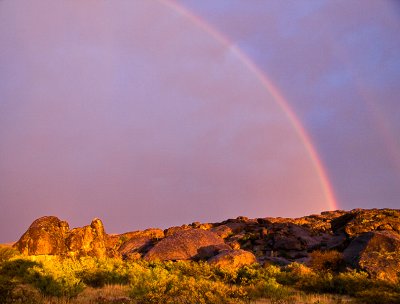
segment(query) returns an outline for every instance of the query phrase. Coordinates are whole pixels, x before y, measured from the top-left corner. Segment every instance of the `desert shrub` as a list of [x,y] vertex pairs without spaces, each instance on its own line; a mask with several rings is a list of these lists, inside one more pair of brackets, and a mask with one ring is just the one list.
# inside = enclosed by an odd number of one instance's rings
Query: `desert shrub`
[[216,279],[216,280],[221,281],[227,284],[235,284],[237,279],[237,273],[236,269],[232,269],[225,267],[215,267],[214,270],[213,269]]
[[313,270],[306,266],[302,264],[295,262],[294,262],[282,268],[282,271],[276,271],[273,277],[275,277],[280,284],[293,286],[297,284],[302,281],[314,276],[315,274]]
[[310,266],[313,270],[318,271],[338,271],[343,268],[344,264],[343,258],[341,253],[335,250],[325,251],[315,250],[317,251],[313,251],[310,255],[311,259],[310,260]]
[[[209,266],[194,263],[158,264],[152,263],[151,267],[143,268],[131,278],[131,291],[130,296],[139,303],[155,303],[159,304],[168,303],[186,304],[193,303],[205,304],[218,303],[231,303],[234,299],[236,303],[240,303],[242,299],[246,297],[246,292],[244,288],[233,285],[228,285],[221,281],[215,281],[210,276],[212,272]],[[199,272],[200,269],[206,269],[204,273]],[[189,272],[190,268],[193,268],[194,272]]]
[[354,270],[348,271],[340,273],[333,278],[334,284],[334,292],[341,294],[355,295],[356,293],[372,287],[374,282],[368,278],[368,274],[366,272],[362,272]]
[[331,293],[335,291],[334,280],[333,282],[334,275],[328,272],[321,273],[313,273],[299,278],[299,279],[294,286],[298,289],[308,292],[325,293]]
[[278,277],[282,274],[282,270],[281,267],[274,265],[269,264],[265,264],[263,267],[262,271],[264,275],[265,276],[277,278]]
[[273,302],[282,300],[286,300],[290,298],[293,294],[293,290],[291,288],[282,285],[277,282],[275,278],[264,279],[259,281],[254,285],[248,287],[247,292],[248,290],[248,297],[253,300],[261,298],[267,298],[273,301]]
[[396,304],[400,303],[400,293],[396,292],[392,290],[384,290],[374,287],[376,288],[372,288],[357,292],[355,295],[356,296],[359,303],[370,304],[379,304],[383,303],[388,304]]
[[178,274],[184,276],[190,276],[199,278],[201,277],[210,279],[214,279],[216,275],[215,274],[215,267],[212,266],[205,262],[180,261],[176,262],[166,262],[157,264],[156,263],[157,267],[162,267],[167,270],[171,273]]
[[27,304],[40,304],[44,303],[44,298],[40,295],[39,291],[34,288],[30,285],[26,284],[18,284],[13,290],[13,291],[9,296],[6,301],[7,302],[2,302],[0,303]]
[[2,276],[0,276],[0,303],[10,303],[9,301],[15,287],[15,283],[10,280],[9,278]]
[[11,247],[5,246],[1,246],[0,244],[0,264],[11,259],[19,254],[16,250]]
[[76,270],[76,276],[81,279],[83,283],[89,286],[94,287],[102,287],[110,284],[125,285],[129,284],[129,272],[127,264],[118,259],[104,259],[90,258],[84,257],[86,258],[82,258],[78,261],[80,268]]
[[37,299],[32,293],[32,289],[26,287],[26,284],[31,282],[32,280],[30,273],[30,270],[34,267],[40,266],[40,264],[33,261],[21,259],[17,259],[15,260],[9,260],[2,263],[0,271],[0,303],[24,303],[28,304],[32,303],[40,303]]
[[40,263],[40,266],[35,266],[29,269],[29,275],[30,277],[29,282],[39,290],[43,295],[48,296],[62,297],[71,298],[77,296],[84,288],[83,282],[76,275],[77,266],[76,261],[69,259],[60,259],[56,258]]
[[31,274],[31,269],[34,267],[40,267],[41,265],[34,261],[23,259],[18,259],[14,260],[10,260],[5,262],[1,265],[0,272],[0,277],[11,281],[11,280],[17,283],[31,283],[32,279]]
[[264,279],[265,278],[265,274],[259,266],[253,265],[255,266],[244,266],[237,270],[236,278],[235,282],[236,284],[245,285],[251,284]]
[[95,270],[97,271],[85,272],[79,272],[77,275],[82,281],[85,284],[92,287],[102,287],[105,285],[111,285],[116,284],[125,285],[129,284],[129,276],[125,274],[120,274],[117,272],[109,271]]

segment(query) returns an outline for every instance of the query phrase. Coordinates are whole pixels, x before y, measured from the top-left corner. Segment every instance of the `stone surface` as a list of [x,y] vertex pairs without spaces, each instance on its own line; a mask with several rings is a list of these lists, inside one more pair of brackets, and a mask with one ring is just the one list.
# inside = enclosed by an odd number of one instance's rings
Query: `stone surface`
[[191,226],[187,225],[183,225],[181,226],[176,226],[168,228],[164,230],[164,235],[167,237],[172,235],[178,232],[185,231],[185,230],[194,229]]
[[273,245],[272,249],[277,251],[282,250],[300,251],[317,247],[320,242],[320,238],[314,235],[310,229],[291,223],[275,223],[270,228],[272,235]]
[[213,232],[201,229],[190,229],[176,232],[173,234],[163,239],[154,246],[145,256],[145,260],[158,260],[162,261],[169,260],[185,260],[196,259],[201,251],[205,247],[212,246],[225,245],[224,241]]
[[160,229],[145,229],[147,230],[126,233],[119,236],[119,242],[120,244],[117,250],[124,257],[131,255],[134,253],[138,253],[140,254],[145,252],[158,240],[164,238],[164,232]]
[[332,223],[334,231],[344,231],[348,237],[352,238],[357,236],[366,232],[375,231],[392,231],[400,233],[400,210],[388,209],[372,209],[368,210],[360,209],[355,209],[345,214],[338,218]]
[[23,254],[30,255],[59,255],[64,254],[67,250],[64,240],[67,235],[69,230],[69,226],[67,222],[61,220],[54,216],[44,216],[34,221],[14,246],[18,250]]
[[35,220],[14,247],[25,255],[55,255],[78,256],[87,255],[101,257],[121,257],[129,259],[166,260],[211,260],[218,256],[221,261],[238,258],[241,253],[251,252],[260,264],[267,263],[286,264],[292,262],[306,263],[310,258],[310,253],[316,250],[333,250],[343,253],[348,264],[354,268],[366,270],[371,276],[390,281],[397,277],[399,270],[400,234],[400,211],[391,209],[356,209],[349,211],[329,211],[294,219],[269,217],[253,219],[239,217],[216,223],[203,223],[197,222],[187,225],[177,226],[166,229],[150,229],[111,235],[107,234],[100,219],[94,219],[90,225],[70,230],[68,223],[53,216],[47,216]]
[[224,250],[215,256],[209,259],[208,262],[210,264],[225,268],[237,268],[242,266],[249,265],[253,264],[257,262],[257,260],[254,254],[248,251],[242,250],[241,249],[237,250]]
[[400,235],[391,231],[375,231],[371,232],[368,232],[356,237],[344,251],[343,254],[344,260],[353,267],[362,269],[368,272],[372,277],[389,281],[396,282],[397,279],[400,272]]
[[95,218],[90,225],[78,228],[75,228],[70,231],[68,236],[65,241],[70,255],[77,256],[88,255],[97,257],[102,258],[107,256],[107,250],[106,246],[107,240],[107,235],[105,232],[103,224],[100,219]]

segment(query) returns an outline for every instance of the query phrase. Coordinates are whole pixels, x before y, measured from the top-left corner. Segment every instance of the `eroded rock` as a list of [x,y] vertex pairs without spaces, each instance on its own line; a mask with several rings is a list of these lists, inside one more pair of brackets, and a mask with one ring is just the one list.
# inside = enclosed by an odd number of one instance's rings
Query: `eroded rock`
[[372,277],[395,282],[398,280],[398,275],[400,272],[400,235],[391,231],[374,231],[365,233],[355,238],[346,249],[343,253],[344,260],[353,267],[362,269],[368,272]]
[[257,260],[254,254],[248,251],[242,250],[241,249],[237,250],[224,250],[215,256],[209,259],[207,262],[214,265],[225,268],[227,267],[232,268],[237,268],[242,266],[249,265],[253,264],[257,262]]
[[70,255],[78,256],[85,255],[95,256],[100,258],[107,257],[107,249],[106,245],[107,241],[107,235],[105,232],[103,224],[101,220],[96,218],[92,221],[90,225],[78,228],[72,229],[65,240],[65,244],[67,245]]
[[18,250],[23,254],[28,255],[58,255],[65,254],[67,250],[65,243],[65,239],[69,231],[69,227],[68,223],[54,216],[44,216],[34,221],[14,246]]
[[145,260],[158,260],[162,261],[169,260],[188,260],[197,258],[202,248],[212,246],[225,245],[224,240],[211,231],[200,229],[190,229],[176,232],[173,234],[163,239],[154,246],[145,256]]

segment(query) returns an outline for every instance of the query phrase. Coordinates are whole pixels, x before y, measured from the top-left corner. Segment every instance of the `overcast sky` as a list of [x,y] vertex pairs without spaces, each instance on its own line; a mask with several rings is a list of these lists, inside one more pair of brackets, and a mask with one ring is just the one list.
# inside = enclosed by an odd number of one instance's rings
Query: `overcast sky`
[[[215,221],[242,215],[253,217],[278,216],[300,216],[333,208],[327,188],[332,187],[338,209],[384,207],[399,208],[400,186],[400,106],[397,100],[400,92],[400,7],[396,1],[251,1],[158,1],[102,1],[2,0],[0,4],[0,213],[0,242],[16,240],[35,218],[45,215],[56,215],[76,226],[88,224],[93,217],[102,217],[108,232],[121,232],[157,226],[162,228],[197,221]],[[265,79],[283,96],[294,115],[295,122],[275,93],[266,84]]]

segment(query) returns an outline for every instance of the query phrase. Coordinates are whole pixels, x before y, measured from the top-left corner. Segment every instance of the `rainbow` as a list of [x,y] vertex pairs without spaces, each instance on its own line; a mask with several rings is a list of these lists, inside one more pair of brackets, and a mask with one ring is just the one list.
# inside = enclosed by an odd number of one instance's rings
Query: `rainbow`
[[237,58],[253,73],[254,73],[263,86],[271,94],[275,101],[283,111],[291,123],[303,144],[316,171],[328,205],[331,210],[339,209],[332,186],[327,175],[326,171],[310,137],[300,121],[291,108],[288,102],[283,95],[265,72],[260,70],[253,61],[226,37],[211,26],[205,21],[174,1],[172,0],[158,0],[160,3],[173,10],[178,14],[190,20],[193,24],[201,29],[211,36],[222,45],[230,49]]

